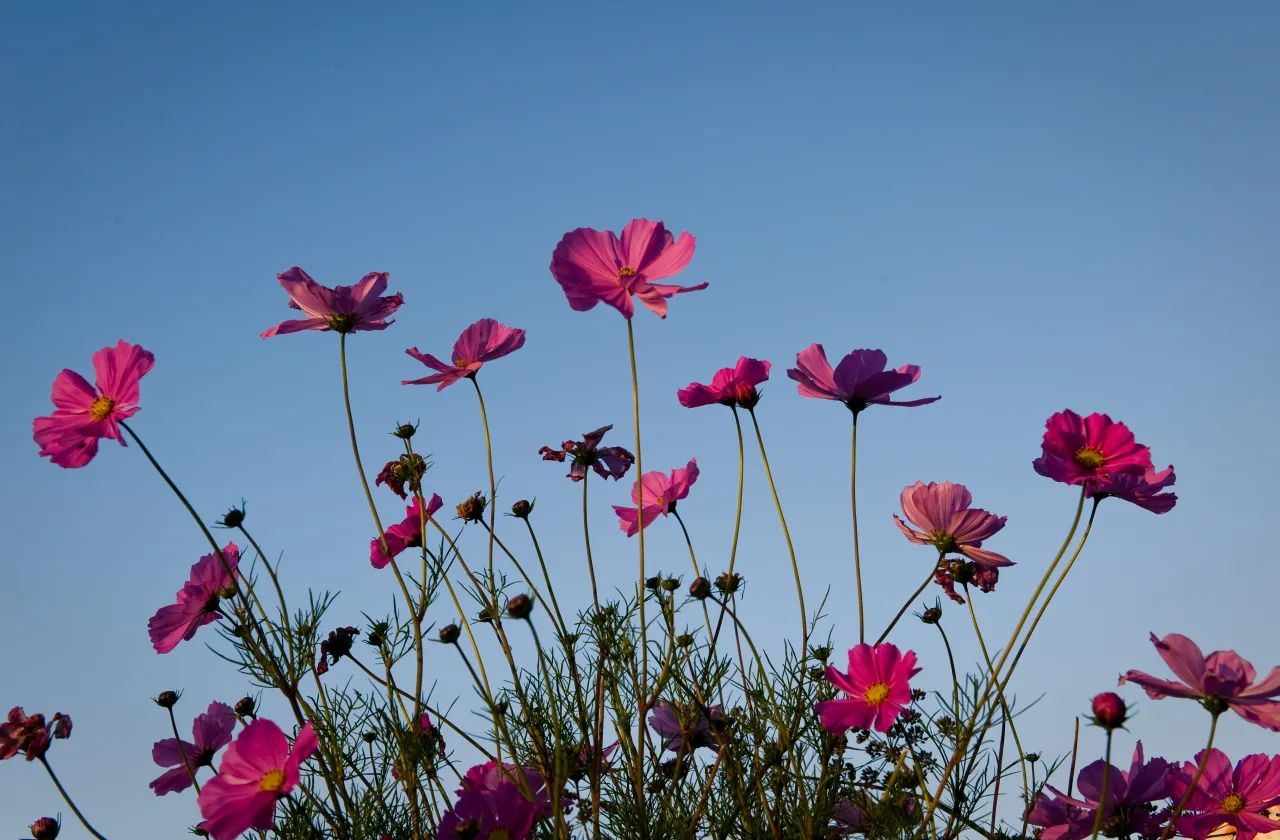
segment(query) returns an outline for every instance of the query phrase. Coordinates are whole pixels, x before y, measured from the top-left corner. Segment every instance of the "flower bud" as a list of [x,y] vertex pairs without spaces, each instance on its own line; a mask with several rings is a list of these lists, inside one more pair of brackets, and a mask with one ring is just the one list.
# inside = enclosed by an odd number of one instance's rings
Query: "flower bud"
[[482,522],[487,502],[481,490],[477,492],[456,506],[457,516],[465,522]]
[[1035,763],[1041,760],[1041,756],[1039,753],[1032,752],[1030,753],[1026,753],[1025,758],[1030,762]]
[[743,580],[741,574],[725,572],[716,578],[715,585],[718,590],[725,594],[733,594],[740,590]]
[[656,576],[645,579],[645,587],[650,590],[656,592],[660,586],[662,580],[661,576]]
[[694,640],[693,636],[689,634],[681,634],[676,639],[676,645],[681,648],[686,648],[691,646]]
[[370,731],[363,733],[361,737],[366,743],[371,744],[376,741],[378,736],[375,732]]
[[673,592],[680,586],[680,579],[672,577],[663,579],[660,585],[663,590],[669,593]]
[[514,619],[527,619],[531,614],[533,607],[532,599],[527,594],[519,594],[508,600],[506,607],[506,611],[509,616]]
[[453,644],[457,642],[460,636],[460,628],[455,624],[450,624],[441,628],[439,632],[439,641],[445,644]]
[[372,624],[366,637],[365,643],[374,647],[379,647],[384,643],[389,632],[389,622],[381,621]]
[[534,503],[527,500],[519,500],[513,504],[511,511],[511,515],[517,518],[528,519],[534,507]]
[[42,817],[30,825],[29,827],[33,840],[55,840],[60,832],[60,825],[54,818],[48,817]]
[[179,700],[180,693],[173,691],[163,691],[153,701],[162,708],[169,709],[173,708]]
[[831,648],[827,646],[820,647],[816,647],[811,650],[812,657],[817,661],[824,663],[828,662],[831,652]]
[[242,717],[254,717],[256,714],[256,703],[253,697],[245,696],[235,703],[234,709],[235,715]]
[[398,438],[405,440],[411,439],[416,432],[417,426],[414,424],[401,424],[391,433]]
[[1092,701],[1093,720],[1094,724],[1109,731],[1123,727],[1127,714],[1127,710],[1123,700],[1119,695],[1113,692],[1104,692],[1094,697]]
[[238,528],[245,521],[246,511],[245,506],[242,500],[242,504],[240,508],[232,507],[217,524],[222,527],[231,529]]
[[942,610],[939,604],[932,607],[926,608],[920,616],[922,622],[928,624],[938,624],[942,617]]
[[711,584],[705,577],[697,577],[691,584],[689,588],[689,592],[692,597],[699,600],[703,600],[710,596],[711,590]]

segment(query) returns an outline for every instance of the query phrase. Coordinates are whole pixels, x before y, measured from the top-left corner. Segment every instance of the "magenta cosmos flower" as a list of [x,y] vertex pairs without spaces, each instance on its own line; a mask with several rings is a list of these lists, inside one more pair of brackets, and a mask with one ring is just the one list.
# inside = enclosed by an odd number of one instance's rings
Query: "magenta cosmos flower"
[[726,725],[726,721],[722,706],[718,704],[707,707],[705,712],[695,706],[680,707],[664,700],[657,700],[654,705],[648,722],[651,729],[665,740],[665,748],[672,752],[686,752],[705,747],[718,752],[722,743],[716,733],[722,732]]
[[419,499],[415,497],[413,504],[407,507],[405,519],[385,530],[386,551],[384,551],[382,541],[379,537],[372,538],[370,546],[370,562],[373,567],[379,569],[384,568],[396,557],[410,547],[422,547],[422,528],[424,521],[430,521],[431,517],[443,507],[442,498],[437,494],[432,494],[427,503],[424,515]]
[[894,520],[908,540],[919,545],[933,545],[942,554],[954,552],[966,556],[982,567],[1003,567],[1014,563],[1002,555],[981,548],[983,542],[1001,530],[1005,525],[1006,517],[994,515],[985,510],[972,507],[972,496],[964,485],[949,482],[925,484],[918,481],[903,490],[899,501],[908,520],[922,530],[918,531],[908,527],[895,513]]
[[40,449],[40,455],[65,468],[79,468],[89,463],[97,453],[99,438],[114,439],[126,445],[118,423],[139,412],[140,379],[154,367],[154,355],[140,347],[121,340],[113,347],[105,347],[95,353],[92,359],[96,385],[92,385],[76,372],[64,368],[55,379],[51,396],[56,409],[51,415],[36,418],[33,422],[33,436]]
[[438,372],[419,379],[402,381],[402,384],[438,384],[437,392],[464,378],[474,377],[487,361],[492,361],[510,354],[521,348],[525,342],[525,331],[508,327],[492,319],[485,318],[475,322],[464,330],[454,345],[451,364],[446,364],[430,354],[423,354],[416,347],[406,350],[407,354]]
[[525,840],[531,836],[538,814],[534,805],[525,798],[517,784],[503,781],[493,790],[463,792],[456,800],[453,808],[440,819],[438,838],[442,840]]
[[884,643],[873,646],[862,643],[848,651],[848,673],[842,673],[828,665],[825,672],[826,680],[849,697],[817,702],[815,709],[824,727],[834,734],[841,734],[852,728],[887,732],[911,701],[910,679],[920,671],[913,650],[902,654],[894,644]]
[[742,356],[733,368],[722,368],[714,375],[710,385],[693,383],[677,392],[680,404],[687,408],[716,404],[740,407],[750,411],[758,404],[760,396],[757,386],[769,379],[771,363]]
[[1136,442],[1133,434],[1125,424],[1112,421],[1108,415],[1095,413],[1083,418],[1068,409],[1051,416],[1047,421],[1042,446],[1042,456],[1032,461],[1035,472],[1054,480],[1073,485],[1106,479],[1117,473],[1144,474],[1153,467],[1148,447]]
[[1228,757],[1215,747],[1206,757],[1203,751],[1196,756],[1196,760],[1173,770],[1169,776],[1170,793],[1176,801],[1181,801],[1196,774],[1201,761],[1205,760],[1205,769],[1187,803],[1187,810],[1199,813],[1183,815],[1176,822],[1177,832],[1183,836],[1202,840],[1220,826],[1229,825],[1235,828],[1237,840],[1251,840],[1256,834],[1273,832],[1276,828],[1275,822],[1259,812],[1280,803],[1280,756],[1270,757],[1260,754],[1246,756],[1233,768]]
[[1162,492],[1175,483],[1176,478],[1172,465],[1161,472],[1148,467],[1143,473],[1116,473],[1086,484],[1086,496],[1099,500],[1112,497],[1124,500],[1157,514],[1166,513],[1174,507],[1177,501],[1177,494]]
[[642,526],[647,528],[660,514],[666,516],[675,510],[676,502],[687,497],[691,487],[700,475],[695,459],[691,459],[685,468],[676,468],[668,475],[658,471],[647,473],[633,486],[632,501],[639,507],[642,485],[644,491],[643,516],[637,507],[614,506],[620,527],[629,537],[636,535]]
[[1205,657],[1193,640],[1178,634],[1170,634],[1159,640],[1151,633],[1151,640],[1159,654],[1182,683],[1156,678],[1142,671],[1130,670],[1120,677],[1119,683],[1133,682],[1141,686],[1152,699],[1161,699],[1168,696],[1198,700],[1212,713],[1219,714],[1230,708],[1246,720],[1274,731],[1280,731],[1280,688],[1280,667],[1274,667],[1261,682],[1255,682],[1256,672],[1253,666],[1234,651],[1214,651]]
[[538,451],[545,461],[563,462],[569,457],[572,462],[567,477],[576,482],[586,479],[588,466],[603,478],[621,479],[635,462],[634,455],[621,446],[599,447],[603,437],[614,426],[608,425],[585,434],[582,441],[565,441],[558,452],[545,445]]
[[493,793],[501,789],[504,785],[509,784],[521,790],[521,770],[523,770],[523,782],[532,796],[531,802],[537,815],[544,818],[552,816],[552,806],[549,792],[543,776],[533,768],[521,768],[514,764],[505,763],[500,765],[493,761],[471,767],[461,779],[457,794],[462,795],[468,792]]
[[300,782],[300,765],[316,751],[319,744],[309,721],[299,731],[291,749],[287,738],[277,725],[267,719],[258,719],[248,725],[227,749],[216,776],[204,784],[198,799],[205,830],[216,840],[233,840],[249,829],[270,830],[274,824],[273,817],[277,800],[288,795]]
[[318,284],[302,269],[296,266],[277,276],[280,284],[290,296],[289,308],[301,310],[307,318],[285,321],[263,332],[261,338],[309,330],[335,331],[344,334],[359,331],[383,330],[395,321],[387,319],[403,304],[403,296],[399,293],[383,297],[388,284],[388,272],[368,272],[355,286],[337,286],[332,289]]
[[914,407],[938,401],[940,396],[907,401],[896,401],[889,399],[891,394],[917,381],[922,370],[916,365],[905,365],[895,370],[886,370],[887,356],[880,350],[859,349],[845,356],[833,371],[821,344],[813,344],[797,354],[797,367],[788,370],[788,376],[798,383],[797,392],[806,397],[841,401],[856,415],[871,405],[886,405]]
[[707,282],[688,287],[660,284],[653,282],[676,274],[689,264],[695,249],[695,237],[684,231],[677,240],[662,223],[640,218],[627,223],[620,238],[611,231],[579,228],[564,235],[554,251],[550,268],[574,311],[587,311],[602,302],[614,307],[630,320],[634,313],[633,295],[660,317],[666,318],[668,298],[678,294],[707,288]]
[[[162,767],[171,768],[150,783],[150,788],[159,796],[191,788],[191,773],[202,767],[212,767],[216,752],[231,742],[237,718],[232,708],[225,704],[214,701],[206,711],[195,719],[192,726],[193,742],[181,741],[176,738],[163,739],[155,743],[152,750],[153,762]],[[189,762],[191,772],[186,769]]]
[[214,552],[204,556],[191,567],[189,580],[177,594],[177,603],[161,608],[150,620],[148,626],[151,642],[158,653],[167,653],[173,650],[179,642],[191,640],[199,628],[223,617],[219,610],[220,600],[234,595],[239,557],[238,548],[234,543],[228,543],[222,550],[222,560]]
[[1077,784],[1080,798],[1067,797],[1051,785],[1046,788],[1052,795],[1040,794],[1027,818],[1029,824],[1044,828],[1039,840],[1082,840],[1092,835],[1092,829],[1099,807],[1103,810],[1102,835],[1108,837],[1151,836],[1159,834],[1165,823],[1166,815],[1148,805],[1167,799],[1169,795],[1168,774],[1171,766],[1164,759],[1157,758],[1145,763],[1142,744],[1138,741],[1128,772],[1111,765],[1105,807],[1101,801],[1102,781],[1108,764],[1101,760],[1092,763],[1079,772]]

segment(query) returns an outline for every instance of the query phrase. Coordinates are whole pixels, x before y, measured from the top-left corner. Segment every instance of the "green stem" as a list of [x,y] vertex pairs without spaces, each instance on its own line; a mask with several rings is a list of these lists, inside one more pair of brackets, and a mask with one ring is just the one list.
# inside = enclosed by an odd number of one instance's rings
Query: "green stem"
[[937,571],[943,560],[943,555],[940,551],[937,562],[923,582],[907,600],[874,644],[879,645],[888,635],[910,606],[924,591],[933,580]]
[[[745,467],[744,438],[739,414],[736,404],[730,406],[732,410],[737,434],[739,461],[737,504],[734,529],[727,575],[732,578],[734,569],[739,538],[743,506]],[[712,636],[710,648],[714,651],[724,622],[725,614],[722,610],[717,621],[715,630]]]
[[647,693],[647,665],[648,661],[647,626],[645,615],[645,592],[646,568],[645,559],[644,494],[637,368],[632,318],[627,318],[627,331],[633,393],[633,418],[635,426],[635,447],[638,503],[637,514],[639,557],[639,617],[641,641],[641,666],[638,683],[637,759],[636,792],[637,806],[644,812],[644,792],[643,785],[645,742],[645,721]]
[[70,797],[44,756],[40,756],[39,759],[44,766],[59,792],[85,828],[98,840],[106,840],[87,820]]
[[176,725],[176,719],[173,710],[173,706],[167,708],[179,753],[197,795],[200,793],[200,787],[197,781],[196,775],[196,771],[190,762],[185,752],[182,740]]
[[489,504],[490,519],[489,526],[488,564],[489,572],[489,580],[491,595],[495,603],[497,597],[494,567],[494,530],[496,511],[496,484],[493,463],[491,439],[485,402],[476,377],[473,373],[469,378],[475,389],[478,398],[484,432],[490,489]]
[[1097,840],[1103,821],[1104,815],[1107,809],[1107,801],[1111,771],[1111,752],[1113,731],[1107,728],[1103,776],[1097,809],[1093,826],[1091,840]]
[[1205,770],[1208,761],[1210,757],[1220,713],[1212,713],[1212,720],[1208,740],[1195,774],[1190,784],[1171,815],[1168,823],[1159,840],[1168,840],[1175,829],[1175,823],[1185,808],[1197,786]]
[[851,500],[855,561],[855,574],[858,604],[859,626],[859,643],[865,642],[865,619],[860,557],[856,494],[857,434],[857,422],[858,414],[855,410],[852,414],[851,476]]
[[802,623],[801,644],[800,648],[802,652],[808,650],[808,624],[801,578],[794,549],[769,463],[760,428],[754,410],[749,410],[760,450],[768,481],[787,545],[793,570],[798,597]]
[[594,568],[589,529],[588,500],[588,483],[590,470],[585,470],[582,481],[583,487],[583,525],[586,556],[591,582],[594,608],[599,612],[599,605],[597,583]]
[[[1005,696],[1002,690],[998,694],[998,698],[1003,715],[1002,728],[1002,742],[1003,738],[1004,721],[1007,721],[1009,729],[1012,733],[1019,758],[1019,763],[1023,779],[1024,791],[1030,791],[1025,755]],[[989,653],[977,619],[973,601],[973,596],[966,584],[965,591],[967,604],[977,639],[992,681],[997,679]]]

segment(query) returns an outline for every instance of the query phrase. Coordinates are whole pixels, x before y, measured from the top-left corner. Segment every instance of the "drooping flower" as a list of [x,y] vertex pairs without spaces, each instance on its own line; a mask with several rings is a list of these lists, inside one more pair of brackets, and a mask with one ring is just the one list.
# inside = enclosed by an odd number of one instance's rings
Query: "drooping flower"
[[987,568],[1014,565],[1012,561],[1002,555],[981,548],[983,542],[1001,530],[1005,525],[1006,517],[992,514],[985,510],[972,507],[972,496],[964,485],[949,482],[925,484],[919,481],[903,489],[900,500],[903,511],[909,521],[922,530],[917,531],[909,527],[895,514],[893,519],[908,540],[919,545],[932,545],[942,553],[957,552],[969,558],[982,567]]
[[1133,682],[1141,686],[1152,699],[1161,699],[1167,696],[1198,700],[1212,713],[1219,714],[1229,708],[1248,721],[1274,731],[1280,730],[1280,667],[1274,667],[1261,681],[1255,682],[1257,674],[1253,666],[1234,651],[1214,651],[1205,656],[1193,641],[1179,634],[1170,634],[1159,640],[1151,633],[1151,640],[1157,651],[1181,682],[1159,679],[1141,671],[1131,670],[1120,677],[1119,683]]
[[354,638],[360,632],[356,627],[349,626],[338,628],[328,634],[328,638],[321,643],[318,659],[315,666],[316,673],[320,675],[326,674],[331,664],[336,664],[342,658],[350,654]]
[[338,286],[330,288],[318,284],[302,269],[295,266],[278,276],[278,281],[290,297],[289,307],[303,312],[307,318],[285,321],[263,332],[261,338],[310,330],[333,331],[345,334],[360,331],[384,330],[395,321],[389,317],[403,304],[403,296],[399,293],[383,297],[388,284],[388,272],[372,272],[367,274],[354,286]]
[[890,400],[890,395],[918,380],[922,370],[916,365],[905,365],[895,370],[887,370],[887,356],[880,350],[859,349],[847,354],[833,371],[821,344],[813,344],[797,354],[797,367],[788,370],[788,376],[798,383],[797,392],[806,397],[841,401],[856,415],[871,405],[888,405],[910,407],[920,406],[940,400],[941,396],[907,401]]
[[614,307],[629,320],[634,314],[633,296],[660,317],[666,318],[668,298],[678,294],[707,288],[707,282],[688,287],[653,282],[674,275],[689,264],[695,249],[695,237],[684,231],[677,240],[661,223],[639,218],[628,223],[619,237],[610,231],[581,228],[566,233],[555,248],[550,266],[551,272],[562,288],[571,307],[578,311],[587,311],[602,302]]
[[672,752],[691,752],[699,748],[707,748],[718,752],[727,722],[721,705],[717,704],[707,707],[705,711],[695,705],[682,707],[659,699],[653,706],[648,722],[651,729],[665,740],[665,748]]
[[940,586],[951,600],[959,604],[966,604],[964,597],[957,593],[954,585],[959,584],[966,587],[970,585],[982,592],[987,593],[993,592],[999,580],[999,567],[980,565],[973,561],[965,561],[953,558],[942,561],[934,572],[934,582]]
[[1193,761],[1171,771],[1168,777],[1171,797],[1180,802],[1196,774],[1200,761],[1205,760],[1205,769],[1187,802],[1187,810],[1195,813],[1186,814],[1175,822],[1180,835],[1201,840],[1222,825],[1234,826],[1238,840],[1252,840],[1258,833],[1269,833],[1275,830],[1275,823],[1260,812],[1280,803],[1280,756],[1272,757],[1261,754],[1248,755],[1233,767],[1228,756],[1213,747],[1207,757],[1202,750]]
[[421,480],[430,465],[420,454],[404,454],[397,459],[386,463],[375,479],[375,486],[386,484],[389,489],[403,500],[407,500],[410,492],[415,493],[421,491]]
[[849,697],[822,701],[815,704],[815,710],[825,728],[834,734],[841,734],[852,728],[887,732],[911,701],[910,679],[921,670],[916,667],[916,655],[912,650],[902,654],[894,644],[884,643],[873,646],[862,643],[849,650],[847,674],[827,665],[825,672],[826,680]]
[[1125,424],[1112,421],[1108,415],[1095,413],[1083,418],[1069,409],[1051,416],[1047,421],[1042,444],[1042,455],[1033,461],[1034,470],[1041,475],[1071,485],[1077,485],[1104,480],[1118,473],[1144,474],[1153,467],[1148,447],[1136,442],[1133,434]]
[[191,640],[199,628],[222,617],[219,607],[221,599],[230,597],[235,593],[239,559],[238,546],[229,542],[222,550],[222,560],[214,552],[203,556],[191,568],[189,580],[177,594],[177,603],[159,609],[147,624],[154,649],[159,653],[170,653],[179,642]]
[[162,767],[171,768],[150,783],[149,787],[159,796],[191,787],[191,773],[202,767],[212,767],[216,752],[231,742],[237,717],[233,709],[227,705],[216,701],[211,703],[206,712],[195,718],[192,728],[193,742],[180,741],[176,738],[161,739],[153,745],[152,756],[155,763]]
[[401,384],[438,384],[437,392],[462,379],[472,377],[483,367],[484,363],[509,355],[522,347],[525,342],[525,330],[508,327],[492,319],[486,318],[474,323],[464,330],[454,345],[450,363],[442,362],[433,355],[421,353],[416,347],[406,350],[407,354],[437,372],[419,379],[405,380]]
[[608,425],[585,434],[582,441],[565,441],[559,450],[554,450],[546,445],[538,451],[545,461],[565,462],[566,458],[571,458],[571,466],[567,477],[575,482],[584,480],[588,466],[602,477],[620,480],[635,462],[634,454],[621,446],[599,447],[603,437],[614,426]]
[[669,475],[658,471],[647,473],[634,485],[631,496],[634,503],[640,505],[641,489],[643,485],[643,515],[639,507],[613,506],[621,528],[629,537],[637,534],[642,524],[646,528],[660,515],[666,516],[675,510],[676,503],[687,497],[691,487],[700,475],[696,459],[690,459],[686,467],[674,469]]
[[0,723],[0,760],[12,759],[20,753],[24,755],[26,761],[31,761],[41,758],[47,751],[51,742],[51,736],[43,713],[27,716],[21,707],[15,707],[10,710],[4,723]]
[[1175,506],[1178,498],[1176,494],[1161,492],[1174,485],[1176,478],[1172,465],[1161,472],[1149,467],[1143,474],[1121,472],[1087,483],[1086,496],[1100,500],[1112,497],[1125,500],[1157,514],[1166,513]]
[[751,410],[758,404],[760,396],[757,386],[768,380],[771,368],[770,362],[742,356],[734,367],[721,369],[714,374],[710,385],[693,383],[677,392],[680,405],[689,408],[718,404]]
[[370,544],[370,562],[373,567],[379,569],[384,568],[396,557],[408,548],[422,546],[422,527],[424,521],[429,521],[433,515],[442,508],[443,502],[439,494],[432,494],[427,503],[424,515],[419,498],[415,497],[413,504],[407,507],[405,519],[385,529],[386,550],[384,551],[381,537],[374,537]]
[[68,739],[71,735],[73,727],[72,719],[69,716],[62,713],[56,713],[52,719],[50,727],[54,738],[60,740]]
[[287,738],[277,725],[267,719],[257,719],[244,728],[225,753],[216,776],[204,784],[198,799],[205,830],[216,840],[233,840],[249,829],[270,830],[274,824],[273,818],[277,800],[288,795],[300,783],[300,765],[316,751],[319,743],[309,721],[303,725],[291,748]]
[[463,792],[456,800],[453,808],[440,818],[438,840],[525,840],[532,835],[533,827],[539,815],[534,805],[525,798],[516,784],[503,781],[496,789],[485,791],[472,790]]
[[456,792],[460,795],[470,792],[491,793],[498,792],[505,784],[515,786],[518,791],[522,790],[521,785],[525,785],[533,798],[531,802],[536,815],[544,818],[552,816],[552,808],[550,795],[543,777],[538,771],[527,767],[522,768],[514,764],[505,763],[501,765],[493,761],[471,767],[460,780],[460,786]]
[[99,438],[114,439],[126,445],[118,423],[139,412],[140,379],[154,367],[154,355],[140,347],[121,340],[113,347],[105,347],[95,353],[92,360],[96,376],[94,386],[74,371],[65,368],[55,379],[51,395],[56,410],[50,415],[33,420],[33,439],[41,448],[40,455],[65,468],[83,467],[96,456]]

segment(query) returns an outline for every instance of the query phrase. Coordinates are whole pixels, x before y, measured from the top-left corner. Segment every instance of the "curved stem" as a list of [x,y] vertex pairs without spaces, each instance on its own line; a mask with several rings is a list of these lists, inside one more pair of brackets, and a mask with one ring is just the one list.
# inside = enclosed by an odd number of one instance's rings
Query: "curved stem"
[[851,475],[851,500],[855,561],[855,575],[857,592],[859,623],[859,643],[865,642],[865,619],[860,557],[856,494],[857,434],[857,422],[858,414],[855,410],[852,414]]
[[1099,799],[1099,804],[1094,821],[1091,840],[1097,840],[1103,821],[1104,815],[1107,809],[1107,801],[1109,790],[1111,767],[1112,730],[1108,729],[1106,735],[1106,744],[1103,775]]
[[[1002,743],[1004,724],[1006,720],[1012,734],[1019,757],[1019,763],[1023,779],[1024,791],[1030,792],[1025,756],[1015,724],[1004,694],[1002,690],[998,693],[998,698],[1003,715],[1002,728]],[[973,601],[973,596],[966,584],[965,590],[967,604],[977,639],[992,681],[997,679],[989,653],[977,619]]]
[[[736,560],[736,553],[738,545],[743,506],[744,483],[745,471],[744,440],[741,422],[736,405],[731,405],[737,434],[739,461],[737,504],[734,529],[727,575],[731,578],[733,574]],[[722,610],[718,617],[715,630],[712,635],[710,649],[714,651],[723,625],[725,614]]]
[[788,548],[796,585],[802,622],[801,644],[800,648],[802,652],[808,650],[808,624],[801,578],[792,541],[773,478],[761,432],[754,410],[749,410],[760,450],[766,475]]
[[490,536],[488,550],[488,557],[489,579],[491,594],[496,604],[496,583],[494,575],[494,530],[496,511],[496,484],[493,463],[491,439],[485,402],[476,377],[473,373],[469,378],[475,389],[478,399],[481,412],[486,448],[486,452],[490,489],[489,504],[490,520],[488,529]]
[[534,546],[536,555],[539,561],[544,580],[547,586],[549,596],[562,632],[567,633],[567,626],[559,607],[540,546],[530,521],[526,516],[524,520]]
[[385,533],[370,490],[359,452],[349,393],[349,382],[345,349],[345,333],[340,333],[340,353],[344,400],[352,449],[359,476],[369,508],[375,523],[384,552],[390,557],[390,553],[387,547]]
[[[674,502],[671,506],[671,513],[677,520],[682,530],[689,552],[694,572],[695,578],[701,575],[696,559],[696,557],[687,528],[676,508]],[[713,634],[709,613],[704,602],[702,608],[704,615],[706,626],[709,634]]]
[[98,840],[106,840],[87,820],[70,797],[44,756],[40,756],[39,759],[44,766],[59,792],[85,828]]
[[192,784],[197,794],[200,794],[200,787],[197,781],[195,768],[191,764],[186,754],[184,746],[176,725],[176,721],[172,706],[169,706],[167,710],[169,715],[177,746],[185,768],[187,771]]
[[598,613],[599,605],[597,583],[594,567],[589,530],[588,497],[588,484],[590,470],[585,470],[582,481],[583,489],[583,525],[586,556],[592,589],[593,605]]
[[959,711],[959,700],[958,702],[959,688],[958,675],[952,650],[947,636],[940,622],[935,625],[942,637],[947,654],[953,681],[953,709],[958,723]]
[[1189,785],[1170,817],[1168,824],[1161,835],[1160,840],[1167,840],[1175,830],[1175,823],[1185,808],[1197,786],[1204,772],[1211,753],[1216,731],[1216,727],[1220,714],[1214,712],[1208,739],[1196,772]]
[[924,591],[933,580],[937,571],[943,560],[943,555],[940,551],[937,562],[923,582],[907,600],[874,644],[879,645],[888,635],[910,606]]
[[638,702],[637,742],[638,772],[636,778],[636,796],[639,809],[644,810],[643,774],[645,746],[645,721],[647,693],[647,665],[648,661],[647,626],[645,615],[645,583],[646,575],[645,552],[644,494],[637,368],[632,318],[627,318],[627,331],[633,393],[633,418],[635,426],[635,445],[638,503],[637,512],[639,556],[639,617],[641,641],[641,667],[639,674],[637,698]]

